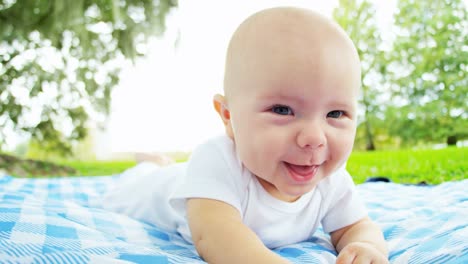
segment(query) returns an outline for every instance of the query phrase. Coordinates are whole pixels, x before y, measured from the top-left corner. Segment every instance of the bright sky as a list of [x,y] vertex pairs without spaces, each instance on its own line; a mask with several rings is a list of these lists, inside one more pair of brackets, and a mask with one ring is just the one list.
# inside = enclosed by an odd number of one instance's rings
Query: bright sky
[[[331,17],[332,8],[337,5],[337,1],[305,0],[301,1],[245,0],[230,1],[226,0],[180,0],[178,8],[169,19],[165,36],[151,44],[150,52],[146,58],[138,61],[134,66],[126,68],[123,73],[120,86],[115,89],[113,95],[112,113],[109,120],[107,132],[97,136],[97,156],[107,156],[110,152],[157,151],[190,151],[198,144],[211,136],[223,133],[222,124],[212,107],[211,101],[214,94],[222,91],[222,84],[225,52],[230,36],[241,21],[252,13],[265,8],[282,5],[291,5],[311,8]],[[181,38],[176,49],[174,45],[179,32]],[[382,0],[378,3],[389,1]]]

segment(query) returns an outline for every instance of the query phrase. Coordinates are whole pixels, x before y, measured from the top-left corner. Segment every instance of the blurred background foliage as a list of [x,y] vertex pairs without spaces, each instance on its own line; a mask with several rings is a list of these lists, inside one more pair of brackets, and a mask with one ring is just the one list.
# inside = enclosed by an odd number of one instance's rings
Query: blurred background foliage
[[[0,141],[0,151],[5,141],[4,128],[14,129],[17,133],[31,136],[31,141],[17,146],[15,154],[42,159],[58,159],[69,155],[73,158],[93,159],[91,136],[88,132],[87,121],[91,115],[106,116],[109,112],[111,91],[119,83],[119,75],[123,62],[144,55],[149,38],[164,33],[165,19],[170,10],[177,7],[177,2],[168,0],[1,0],[0,5]],[[348,33],[355,43],[362,61],[363,92],[359,102],[362,110],[355,145],[356,150],[379,150],[426,146],[433,146],[437,144],[454,145],[468,138],[467,96],[468,92],[468,22],[466,0],[436,0],[432,1],[398,0],[396,11],[388,28],[379,27],[375,3],[369,0],[339,0],[339,6],[333,11],[333,17]]]
[[439,144],[456,145],[458,141],[468,139],[468,97],[468,20],[466,3],[462,0],[440,0],[430,1],[398,0],[396,10],[390,30],[384,31],[377,26],[376,8],[370,0],[356,1],[340,0],[340,6],[334,10],[334,18],[348,33],[355,43],[362,61],[363,90],[361,104],[363,110],[362,121],[359,125],[355,148],[370,150]]
[[[172,0],[1,0],[0,6],[0,151],[5,143],[5,128],[13,129],[16,133],[30,136],[31,140],[29,153],[42,152],[35,157],[42,158],[45,153],[62,156],[73,154],[73,146],[86,138],[88,130],[87,121],[91,115],[105,116],[109,113],[111,91],[119,83],[119,74],[124,61],[134,59],[145,54],[148,38],[163,33],[165,28],[165,18],[171,9],[177,6],[177,1]],[[20,152],[26,152],[23,146],[19,146]]]

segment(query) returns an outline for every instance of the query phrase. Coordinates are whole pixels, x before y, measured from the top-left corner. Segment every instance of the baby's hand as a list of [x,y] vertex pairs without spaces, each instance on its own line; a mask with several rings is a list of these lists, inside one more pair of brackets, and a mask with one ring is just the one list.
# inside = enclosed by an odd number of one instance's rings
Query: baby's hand
[[344,247],[339,254],[336,261],[337,264],[365,264],[369,263],[378,264],[388,264],[389,262],[386,256],[379,251],[375,246],[370,243],[360,242],[352,242]]

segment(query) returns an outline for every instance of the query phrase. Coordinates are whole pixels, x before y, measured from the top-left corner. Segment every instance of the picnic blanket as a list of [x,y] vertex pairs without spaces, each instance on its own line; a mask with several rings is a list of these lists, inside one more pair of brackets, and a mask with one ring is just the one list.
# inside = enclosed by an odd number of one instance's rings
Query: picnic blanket
[[[0,175],[0,263],[203,263],[193,246],[186,243],[178,234],[165,232],[155,226],[145,223],[102,209],[101,200],[102,195],[113,186],[120,176],[79,177],[67,178],[23,179]],[[389,247],[391,263],[468,263],[468,180],[449,182],[434,186],[415,186],[377,182],[360,184],[358,188],[369,209],[370,215],[382,228]],[[313,238],[303,242],[275,249],[274,251],[294,263],[334,263],[336,254],[328,236],[319,230]]]

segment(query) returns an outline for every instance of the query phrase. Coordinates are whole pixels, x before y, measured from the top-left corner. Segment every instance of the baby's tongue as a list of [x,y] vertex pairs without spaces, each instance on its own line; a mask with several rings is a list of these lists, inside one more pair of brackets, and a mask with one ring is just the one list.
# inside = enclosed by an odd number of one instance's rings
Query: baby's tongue
[[292,171],[300,176],[304,176],[304,177],[309,175],[314,170],[316,166],[306,166],[290,164],[288,162],[288,165]]

